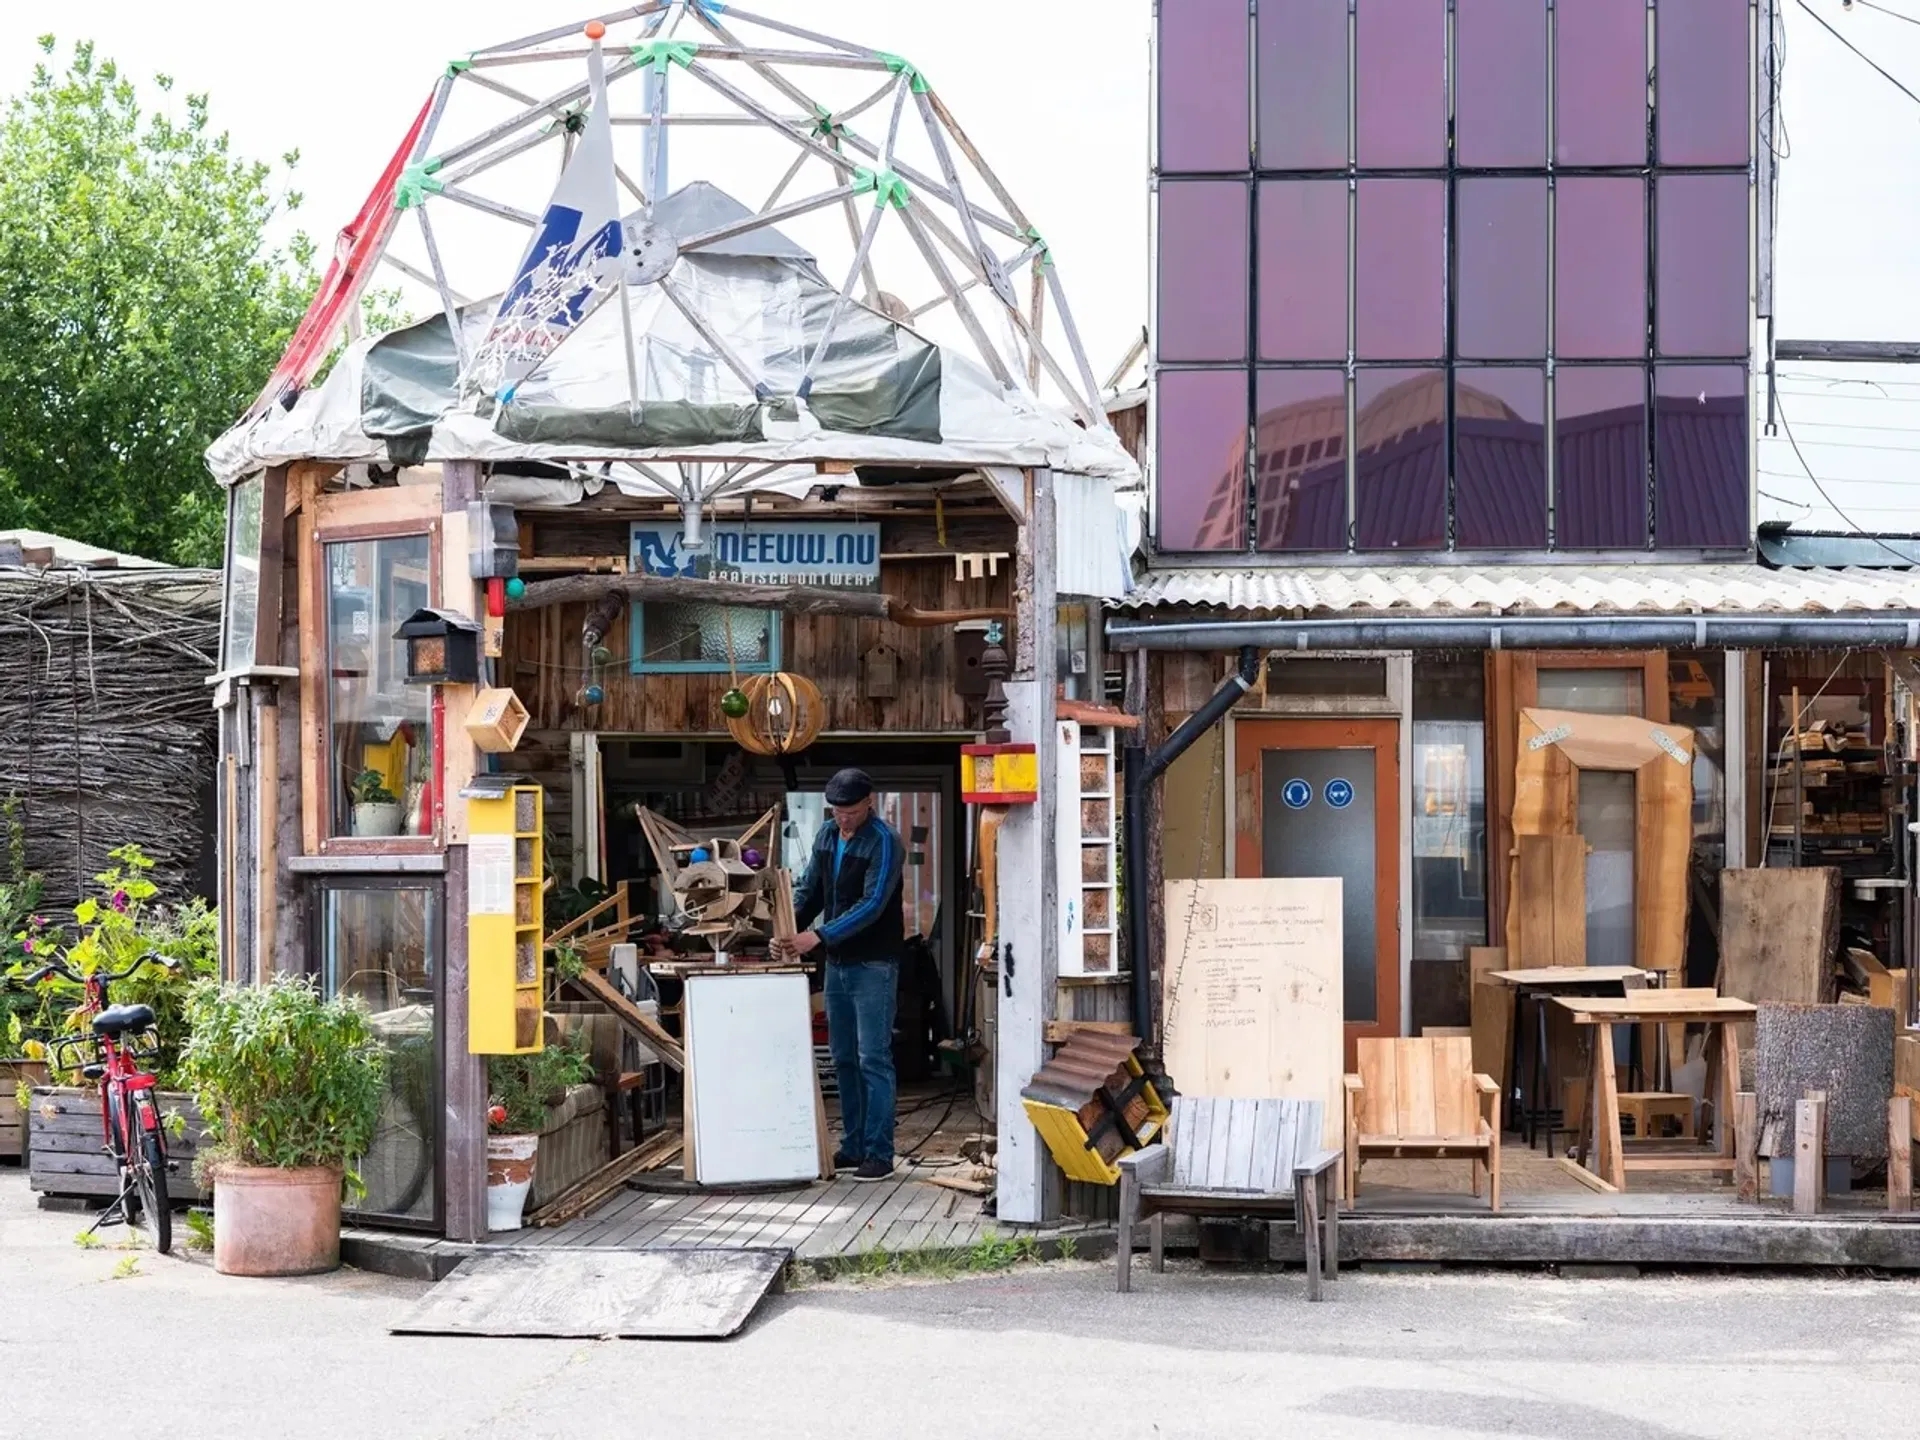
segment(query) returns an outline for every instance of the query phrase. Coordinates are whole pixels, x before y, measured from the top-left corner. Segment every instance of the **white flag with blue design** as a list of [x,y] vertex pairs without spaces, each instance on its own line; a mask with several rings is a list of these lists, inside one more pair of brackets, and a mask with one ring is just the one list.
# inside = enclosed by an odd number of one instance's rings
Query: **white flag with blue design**
[[477,351],[467,387],[509,404],[516,389],[607,296],[619,288],[624,245],[614,164],[614,151],[600,46],[596,43],[589,54],[590,108],[578,141],[488,332]]

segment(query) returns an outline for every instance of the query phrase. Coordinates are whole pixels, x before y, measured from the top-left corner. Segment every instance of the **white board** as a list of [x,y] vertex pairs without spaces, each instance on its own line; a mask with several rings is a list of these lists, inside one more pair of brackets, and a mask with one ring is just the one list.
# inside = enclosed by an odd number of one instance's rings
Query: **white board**
[[1167,882],[1163,1049],[1169,1077],[1181,1095],[1230,1099],[1289,1098],[1322,1100],[1325,1105],[1327,1145],[1338,1146],[1343,1123],[1342,1080],[1344,1046],[1342,888],[1339,878],[1239,878]]
[[820,1173],[820,1143],[815,1110],[811,1011],[806,975],[795,973],[689,977],[684,988],[686,1079],[692,1093],[694,1180],[708,1185],[814,1179]]

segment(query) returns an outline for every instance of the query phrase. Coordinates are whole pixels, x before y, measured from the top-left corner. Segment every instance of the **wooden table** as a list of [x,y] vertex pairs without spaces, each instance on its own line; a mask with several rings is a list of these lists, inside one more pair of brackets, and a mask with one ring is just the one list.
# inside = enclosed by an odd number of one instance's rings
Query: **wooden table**
[[[1485,978],[1507,985],[1515,991],[1514,1037],[1511,1086],[1506,1076],[1496,1077],[1508,1097],[1506,1108],[1529,1147],[1534,1144],[1535,1125],[1545,1122],[1548,1158],[1553,1156],[1554,1116],[1558,1113],[1552,1091],[1554,1079],[1548,1057],[1549,1050],[1545,1002],[1562,995],[1604,993],[1617,987],[1625,992],[1643,988],[1658,976],[1638,967],[1597,965],[1535,967],[1490,972]],[[1532,1044],[1527,1046],[1526,1003],[1532,1001],[1536,1025]]]
[[[1703,1170],[1731,1174],[1735,1170],[1734,1097],[1741,1076],[1735,1022],[1753,1020],[1758,1010],[1754,1004],[1729,997],[1639,991],[1622,997],[1560,996],[1553,1001],[1571,1014],[1575,1023],[1590,1028],[1591,1079],[1587,1114],[1583,1118],[1578,1149],[1582,1165],[1615,1190],[1625,1190],[1628,1170],[1663,1171]],[[1704,1024],[1707,1028],[1705,1093],[1713,1107],[1713,1141],[1709,1146],[1687,1141],[1637,1141],[1633,1153],[1627,1151],[1621,1131],[1613,1037],[1615,1024]]]

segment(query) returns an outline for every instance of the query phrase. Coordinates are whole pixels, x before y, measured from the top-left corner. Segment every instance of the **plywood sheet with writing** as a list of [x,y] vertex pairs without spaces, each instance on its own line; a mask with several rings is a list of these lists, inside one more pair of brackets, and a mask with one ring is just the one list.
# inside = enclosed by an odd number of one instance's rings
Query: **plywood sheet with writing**
[[1339,879],[1240,878],[1169,882],[1166,888],[1167,929],[1163,1051],[1170,1077],[1182,1094],[1229,1099],[1294,1098],[1324,1101],[1327,1146],[1340,1144],[1343,1040],[1342,897]]

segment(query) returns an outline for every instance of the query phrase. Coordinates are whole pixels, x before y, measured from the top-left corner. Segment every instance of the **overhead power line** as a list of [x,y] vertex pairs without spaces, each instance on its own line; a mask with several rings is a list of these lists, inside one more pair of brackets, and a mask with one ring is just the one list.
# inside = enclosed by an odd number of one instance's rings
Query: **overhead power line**
[[1839,31],[1805,0],[1795,0],[1801,8],[1846,48],[1900,91],[1909,99],[1920,105],[1920,96],[1881,66]]

